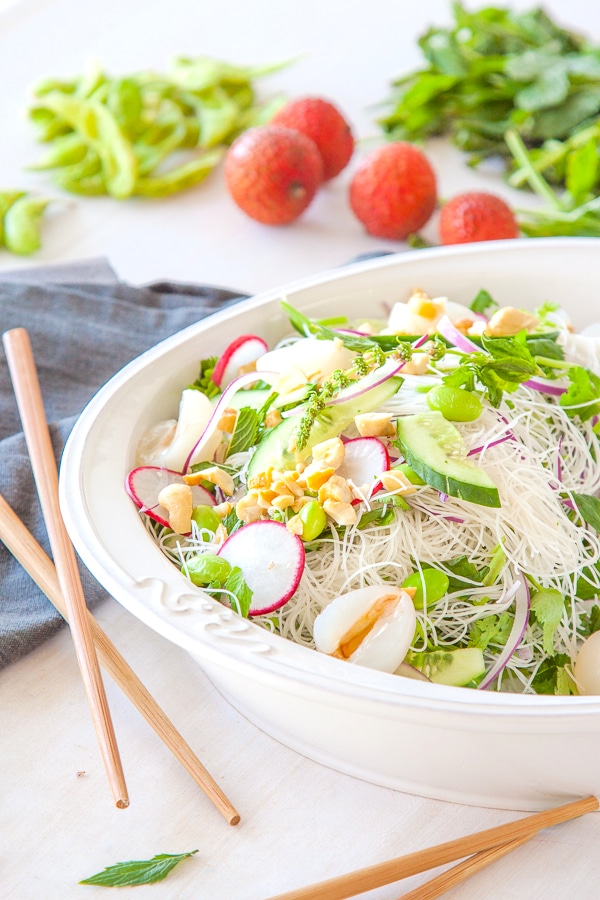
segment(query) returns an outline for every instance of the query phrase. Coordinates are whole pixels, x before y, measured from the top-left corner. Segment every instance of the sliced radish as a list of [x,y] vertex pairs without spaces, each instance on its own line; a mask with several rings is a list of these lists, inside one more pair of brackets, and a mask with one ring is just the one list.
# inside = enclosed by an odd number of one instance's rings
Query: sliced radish
[[362,490],[369,490],[375,488],[379,475],[390,468],[390,460],[388,452],[384,444],[376,437],[359,437],[347,441],[344,445],[344,458],[341,466],[337,469],[336,473],[347,480],[351,480],[356,487]]
[[211,413],[204,427],[195,443],[191,445],[182,467],[182,472],[187,472],[190,466],[198,462],[211,459],[214,452],[214,436],[221,434],[218,428],[218,424],[229,402],[230,398],[242,388],[261,380],[269,381],[275,377],[271,372],[249,372],[237,377],[228,385],[220,396],[215,406],[211,406]]
[[293,595],[297,589],[303,573],[305,558],[304,546],[300,538],[288,530],[283,523],[265,520],[251,523],[234,532],[223,544],[217,554],[222,556],[232,565],[240,568],[246,582],[253,593],[249,616],[255,616],[270,613],[284,605]]
[[268,346],[263,339],[255,335],[242,335],[231,342],[221,354],[213,370],[212,379],[221,389],[227,387],[230,382],[239,375],[242,368],[253,363],[268,351]]
[[[142,466],[134,469],[126,476],[125,487],[127,492],[135,504],[141,511],[160,524],[169,527],[169,515],[167,510],[158,504],[158,495],[163,488],[172,483],[184,483],[180,473],[164,468],[153,466]],[[191,487],[194,506],[199,505],[215,506],[215,501],[213,495],[198,484]]]

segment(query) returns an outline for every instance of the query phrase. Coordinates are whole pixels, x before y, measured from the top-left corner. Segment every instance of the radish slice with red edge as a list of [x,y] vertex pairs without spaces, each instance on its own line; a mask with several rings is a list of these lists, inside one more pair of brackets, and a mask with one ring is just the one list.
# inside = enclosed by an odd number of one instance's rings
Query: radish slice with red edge
[[371,492],[377,486],[377,478],[391,466],[388,452],[384,444],[376,437],[361,437],[348,440],[344,444],[344,460],[335,473],[350,481],[360,489],[365,488]]
[[[158,495],[163,488],[173,483],[183,483],[182,474],[165,468],[152,466],[141,466],[130,471],[126,478],[125,487],[128,494],[140,511],[144,513],[161,525],[169,527],[169,515],[167,510],[158,504]],[[193,506],[202,505],[215,506],[214,496],[207,490],[198,485],[191,486]]]
[[240,373],[240,369],[253,363],[268,350],[268,346],[263,339],[255,335],[242,335],[233,340],[224,350],[218,359],[213,371],[212,380],[222,389],[228,386]]
[[514,583],[511,589],[515,598],[515,608],[513,625],[504,648],[490,669],[479,684],[477,689],[485,689],[499,676],[521,643],[529,620],[530,606],[530,593],[527,579],[523,577]]
[[326,403],[326,406],[332,406],[352,400],[371,390],[399,373],[405,364],[405,360],[394,359],[390,358],[385,363],[364,376],[357,380],[355,384],[343,390],[335,397]]
[[204,446],[206,445],[216,428],[230,399],[238,390],[258,381],[268,381],[277,377],[276,373],[266,372],[250,372],[239,376],[229,383],[219,398],[202,434],[191,449],[187,457],[182,471],[185,473],[194,462],[200,461],[200,455]]
[[246,583],[253,593],[248,616],[263,615],[277,610],[291,598],[297,589],[303,573],[305,560],[304,546],[300,538],[288,530],[283,523],[267,520],[263,520],[247,524],[231,534],[217,552],[232,565],[240,568]]
[[[460,350],[465,353],[480,352],[487,352],[471,341],[456,329],[448,317],[444,316],[440,320],[438,324],[438,330],[441,335],[453,344]],[[554,382],[541,377],[535,377],[523,382],[522,384],[534,390],[553,396],[560,396],[568,390],[565,386],[558,385]]]

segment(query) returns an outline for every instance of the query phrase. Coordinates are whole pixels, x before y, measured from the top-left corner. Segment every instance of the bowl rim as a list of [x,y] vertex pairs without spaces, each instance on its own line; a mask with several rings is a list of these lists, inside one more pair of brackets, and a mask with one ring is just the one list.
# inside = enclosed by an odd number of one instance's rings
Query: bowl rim
[[[291,294],[374,270],[397,267],[415,260],[467,256],[487,256],[584,248],[599,248],[600,239],[566,237],[507,240],[394,252],[362,259],[264,291],[214,313],[179,331],[148,349],[118,371],[91,399],[77,420],[66,443],[60,467],[59,489],[61,508],[69,534],[82,561],[113,597],[141,621],[197,658],[235,670],[241,675],[256,674],[257,665],[266,676],[282,679],[298,688],[326,689],[340,698],[360,699],[371,704],[435,708],[441,711],[474,711],[481,714],[529,716],[533,715],[558,716],[600,713],[600,696],[560,696],[490,692],[422,682],[356,666],[351,667],[273,634],[251,621],[241,619],[231,610],[197,589],[193,596],[203,599],[206,628],[217,628],[239,637],[240,629],[251,636],[255,649],[247,653],[242,644],[239,655],[188,629],[183,629],[136,595],[155,589],[134,581],[122,567],[116,567],[93,523],[93,514],[86,502],[82,464],[85,460],[90,434],[99,416],[126,387],[132,376],[191,339],[246,312],[266,305],[286,294]],[[189,583],[156,549],[174,577],[165,576],[170,592],[179,590],[182,598],[189,594]]]

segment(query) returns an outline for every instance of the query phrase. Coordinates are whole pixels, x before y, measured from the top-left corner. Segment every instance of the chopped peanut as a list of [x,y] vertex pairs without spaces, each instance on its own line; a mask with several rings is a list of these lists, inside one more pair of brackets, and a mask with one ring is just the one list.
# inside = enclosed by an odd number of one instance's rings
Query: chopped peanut
[[279,424],[282,420],[281,414],[278,409],[273,409],[268,411],[265,417],[265,425],[268,429],[274,427]]
[[323,504],[325,500],[330,500],[346,504],[350,504],[352,497],[352,491],[346,480],[340,476],[332,475],[324,485],[318,490],[318,500]]
[[256,521],[262,517],[264,510],[257,504],[258,497],[256,491],[250,490],[247,494],[238,501],[235,507],[236,514],[238,518],[247,524]]
[[302,487],[298,482],[299,477],[298,473],[289,470],[284,473],[280,479],[272,483],[272,489],[277,493],[290,493],[296,497],[299,497],[303,495],[304,491]]
[[386,491],[404,494],[411,494],[416,492],[416,488],[409,480],[401,470],[389,470],[380,474],[380,479]]
[[223,412],[217,427],[228,434],[232,434],[237,420],[237,411],[227,407]]
[[332,467],[323,467],[314,463],[309,465],[303,474],[301,483],[304,482],[308,490],[314,491],[320,489],[334,474],[336,470]]
[[515,335],[524,329],[530,331],[539,325],[539,321],[537,317],[525,311],[510,307],[504,307],[496,311],[489,321],[486,329],[486,333],[494,337]]
[[264,509],[269,509],[272,504],[274,499],[276,495],[274,491],[270,489],[265,490],[260,490],[256,491],[256,501],[258,506]]
[[191,487],[185,484],[177,483],[171,483],[161,490],[158,496],[158,503],[167,510],[170,529],[179,534],[188,534],[191,530],[191,519],[193,508],[193,497]]
[[391,415],[384,413],[375,413],[371,412],[362,414],[355,416],[354,421],[359,434],[364,437],[371,436],[394,436],[397,432]]
[[231,503],[227,501],[222,503],[214,506],[213,510],[219,517],[224,518],[232,511],[233,507]]
[[271,483],[273,469],[271,468],[266,472],[261,472],[254,476],[248,479],[247,486],[250,489],[265,489],[269,487]]
[[428,368],[430,360],[430,355],[426,352],[418,352],[413,354],[410,360],[405,363],[402,369],[402,373],[414,375],[424,375]]
[[277,378],[273,388],[280,394],[289,394],[308,384],[309,379],[304,371],[298,367],[292,367]]
[[312,451],[313,461],[318,461],[325,464],[328,467],[339,468],[343,461],[345,452],[343,441],[338,437],[334,437],[313,446]]
[[204,480],[216,485],[222,489],[225,494],[232,495],[235,489],[232,476],[217,466],[213,466],[182,476],[185,484],[190,485],[199,484]]
[[227,530],[222,523],[217,526],[213,543],[220,545],[224,543],[228,539],[228,534]]
[[286,528],[292,533],[297,535],[302,536],[304,528],[304,525],[299,515],[296,515],[290,518],[286,524]]
[[285,509],[294,505],[295,499],[294,495],[288,494],[280,494],[274,498],[272,502],[272,506],[279,510]]
[[246,374],[247,373],[256,371],[256,360],[249,363],[244,365],[243,365],[238,368],[238,375]]
[[323,503],[323,508],[326,514],[332,518],[338,525],[352,525],[357,519],[355,508],[350,503],[342,502],[330,499],[326,499]]

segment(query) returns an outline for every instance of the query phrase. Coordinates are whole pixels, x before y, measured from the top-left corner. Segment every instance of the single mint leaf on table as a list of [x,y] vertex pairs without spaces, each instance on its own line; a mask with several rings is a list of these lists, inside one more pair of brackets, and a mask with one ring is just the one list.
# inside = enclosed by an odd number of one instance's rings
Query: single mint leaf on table
[[135,886],[155,883],[163,880],[183,859],[193,856],[198,850],[176,854],[159,854],[148,860],[140,860],[120,862],[106,868],[101,872],[79,882],[81,884],[86,884],[110,887]]

